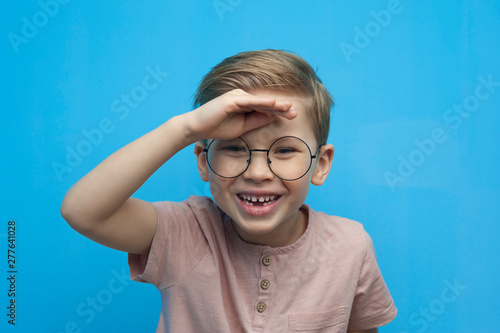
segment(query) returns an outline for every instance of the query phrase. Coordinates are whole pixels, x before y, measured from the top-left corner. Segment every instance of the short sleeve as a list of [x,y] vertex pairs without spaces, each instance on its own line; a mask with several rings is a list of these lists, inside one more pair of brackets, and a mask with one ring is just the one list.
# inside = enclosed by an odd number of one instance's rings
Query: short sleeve
[[378,266],[372,240],[365,231],[366,245],[365,255],[351,311],[348,328],[351,330],[360,330],[383,326],[391,321],[396,317],[397,311],[392,298]]
[[181,203],[170,202],[157,202],[153,204],[157,212],[158,220],[157,227],[149,253],[144,255],[128,253],[128,261],[132,280],[146,282],[153,284],[160,290],[170,287],[184,278],[200,261],[209,249],[201,224],[194,210],[199,208],[197,204],[201,201],[193,197]]

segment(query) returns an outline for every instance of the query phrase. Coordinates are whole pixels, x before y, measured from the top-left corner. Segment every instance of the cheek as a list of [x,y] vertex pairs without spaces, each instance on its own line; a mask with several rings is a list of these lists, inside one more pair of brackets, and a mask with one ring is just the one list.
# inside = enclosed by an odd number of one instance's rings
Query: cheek
[[211,178],[209,179],[210,189],[211,193],[213,198],[215,199],[220,196],[221,190],[221,188],[219,184]]
[[[226,179],[223,179],[215,175],[211,174],[210,174],[209,178],[210,190],[212,194],[212,197],[215,199],[222,197],[228,193],[228,188],[231,183],[231,181]],[[217,202],[218,205],[220,205],[220,202]]]
[[288,185],[289,192],[295,196],[298,201],[304,201],[307,196],[309,190],[310,184],[310,176],[304,176],[304,178],[300,179],[297,183]]

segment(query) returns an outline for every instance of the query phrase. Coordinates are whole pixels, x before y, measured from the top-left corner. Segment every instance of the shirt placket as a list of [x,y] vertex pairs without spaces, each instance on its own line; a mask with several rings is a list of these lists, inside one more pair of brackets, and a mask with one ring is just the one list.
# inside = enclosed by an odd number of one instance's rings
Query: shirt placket
[[274,281],[273,276],[273,262],[274,256],[264,251],[260,257],[260,276],[257,297],[256,297],[254,313],[253,330],[257,332],[264,330],[267,320],[269,312],[272,311],[271,296]]

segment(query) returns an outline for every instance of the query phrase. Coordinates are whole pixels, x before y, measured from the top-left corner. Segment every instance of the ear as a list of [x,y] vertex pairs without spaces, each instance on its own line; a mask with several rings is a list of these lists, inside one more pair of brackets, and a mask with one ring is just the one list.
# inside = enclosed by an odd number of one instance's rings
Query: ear
[[325,144],[327,145],[322,146],[316,158],[316,161],[313,173],[311,179],[311,183],[318,186],[323,184],[327,177],[330,171],[334,154],[334,146],[330,144]]
[[200,141],[199,141],[195,143],[194,154],[196,155],[198,170],[202,181],[207,182],[209,181],[209,169],[206,158],[206,154],[204,151],[204,147],[205,149],[204,143]]

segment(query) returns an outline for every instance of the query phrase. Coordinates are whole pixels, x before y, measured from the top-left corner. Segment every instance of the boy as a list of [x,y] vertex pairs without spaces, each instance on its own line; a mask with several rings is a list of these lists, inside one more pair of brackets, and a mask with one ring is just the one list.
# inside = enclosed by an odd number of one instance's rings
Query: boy
[[[309,64],[295,54],[276,50],[239,53],[223,61],[204,77],[196,94],[195,110],[172,118],[159,127],[111,155],[70,189],[64,199],[61,209],[62,215],[75,230],[103,245],[128,252],[132,279],[154,284],[161,291],[162,309],[157,332],[376,332],[376,327],[389,323],[396,315],[396,309],[378,268],[371,240],[359,223],[317,212],[304,204],[310,183],[321,186],[329,173],[334,152],[333,146],[327,143],[331,97]],[[177,152],[193,142],[201,180],[209,182],[213,199],[193,196],[181,203],[165,202],[151,203],[130,197],[155,171]]]

